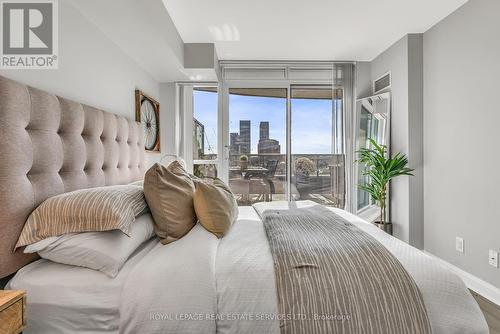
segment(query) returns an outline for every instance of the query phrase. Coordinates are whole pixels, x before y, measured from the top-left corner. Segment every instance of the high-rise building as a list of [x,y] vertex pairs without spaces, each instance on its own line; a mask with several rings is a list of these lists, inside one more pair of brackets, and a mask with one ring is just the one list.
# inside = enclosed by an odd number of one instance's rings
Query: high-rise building
[[238,154],[239,152],[238,137],[238,133],[234,132],[232,133],[230,133],[230,154]]
[[200,122],[197,119],[193,118],[194,133],[194,137],[195,141],[193,144],[194,148],[193,153],[193,159],[203,159],[203,158],[205,151],[205,141],[204,143],[205,134],[204,125]]
[[237,141],[239,146],[239,153],[246,154],[252,153],[251,152],[251,121],[249,120],[240,120],[240,129],[238,139]]
[[280,145],[278,140],[272,139],[261,139],[263,140],[259,140],[258,147],[258,152],[259,154],[264,153],[280,153]]
[[260,135],[259,140],[264,140],[269,139],[269,122],[267,121],[261,121],[260,124]]
[[258,152],[259,154],[264,153],[280,153],[280,145],[278,140],[272,139],[269,138],[269,122],[267,121],[264,121],[260,122],[260,135],[258,145]]

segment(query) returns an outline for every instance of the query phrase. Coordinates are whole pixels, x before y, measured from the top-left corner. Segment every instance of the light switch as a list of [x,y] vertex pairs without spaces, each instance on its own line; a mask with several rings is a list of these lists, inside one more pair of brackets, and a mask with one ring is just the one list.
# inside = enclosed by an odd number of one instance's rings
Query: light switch
[[464,242],[463,238],[459,237],[456,237],[456,251],[463,253],[464,253]]
[[499,265],[498,262],[498,252],[493,250],[489,250],[489,263],[490,265],[496,267],[497,269]]

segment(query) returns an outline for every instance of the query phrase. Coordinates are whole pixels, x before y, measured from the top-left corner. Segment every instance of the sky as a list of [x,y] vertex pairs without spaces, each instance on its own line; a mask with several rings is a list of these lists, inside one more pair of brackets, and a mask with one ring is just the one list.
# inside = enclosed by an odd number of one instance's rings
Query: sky
[[[292,115],[292,154],[332,154],[332,100],[292,99],[291,105]],[[231,94],[229,101],[230,122],[229,126],[230,132],[239,132],[239,120],[251,120],[251,153],[257,153],[257,146],[259,138],[259,126],[261,121],[269,121],[270,138],[280,141],[281,153],[285,155],[286,143],[286,98],[278,98],[242,96]],[[217,94],[212,92],[194,91],[194,117],[205,126],[205,153],[217,153]],[[208,150],[210,145],[212,151]]]

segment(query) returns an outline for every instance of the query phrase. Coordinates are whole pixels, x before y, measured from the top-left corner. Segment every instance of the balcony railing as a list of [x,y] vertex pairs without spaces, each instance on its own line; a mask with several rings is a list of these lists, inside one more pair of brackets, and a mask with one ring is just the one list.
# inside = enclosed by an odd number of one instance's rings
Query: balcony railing
[[[229,184],[238,201],[239,205],[249,205],[261,201],[286,200],[286,154],[262,153],[260,154],[231,154],[229,161],[230,169]],[[341,154],[298,154],[292,156],[291,194],[292,200],[312,200],[322,204],[343,208],[345,204],[345,157]],[[295,163],[301,158],[301,164]]]

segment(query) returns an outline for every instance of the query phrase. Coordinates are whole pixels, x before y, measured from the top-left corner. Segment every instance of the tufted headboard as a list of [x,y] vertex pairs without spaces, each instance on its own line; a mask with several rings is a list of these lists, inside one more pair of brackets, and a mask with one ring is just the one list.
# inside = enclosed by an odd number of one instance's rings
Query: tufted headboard
[[13,253],[13,249],[28,216],[39,204],[49,197],[62,193],[84,188],[127,183],[143,178],[145,169],[143,132],[139,124],[128,119],[50,94],[0,76],[0,278],[9,275],[36,258],[36,256],[23,254],[22,249]]

